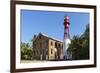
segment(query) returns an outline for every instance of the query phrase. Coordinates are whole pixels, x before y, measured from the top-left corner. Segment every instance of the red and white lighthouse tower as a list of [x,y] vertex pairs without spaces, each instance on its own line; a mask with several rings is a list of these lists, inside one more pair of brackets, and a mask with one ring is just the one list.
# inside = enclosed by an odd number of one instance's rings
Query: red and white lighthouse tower
[[63,53],[64,59],[69,59],[69,55],[67,50],[69,46],[70,42],[71,43],[69,31],[70,21],[69,23],[69,18],[70,17],[66,16],[64,18],[64,36],[63,49]]
[[69,31],[70,22],[69,24],[69,18],[70,17],[66,16],[64,18],[64,39],[69,38],[70,38]]

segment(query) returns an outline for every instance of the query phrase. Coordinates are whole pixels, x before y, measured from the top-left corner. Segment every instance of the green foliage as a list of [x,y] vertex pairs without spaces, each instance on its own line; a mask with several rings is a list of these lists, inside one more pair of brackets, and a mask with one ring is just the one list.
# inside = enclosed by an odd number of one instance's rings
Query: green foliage
[[71,41],[71,43],[68,49],[68,50],[72,52],[73,59],[75,60],[88,59],[89,59],[89,23],[86,27],[86,29],[84,33],[80,36],[76,36],[76,34]]
[[30,43],[22,43],[21,41],[21,59],[24,60],[31,60],[32,58],[32,49],[29,44]]

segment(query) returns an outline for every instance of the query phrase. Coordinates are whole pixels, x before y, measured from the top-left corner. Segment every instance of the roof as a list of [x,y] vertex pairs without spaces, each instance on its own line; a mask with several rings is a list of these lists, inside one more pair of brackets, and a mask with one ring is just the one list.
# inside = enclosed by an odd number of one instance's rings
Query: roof
[[[61,40],[57,39],[53,37],[51,37],[43,33],[39,33],[37,37],[36,38],[40,35],[41,35],[48,38],[49,39],[54,40],[60,42],[64,42]],[[34,39],[34,41],[35,41],[35,40]]]

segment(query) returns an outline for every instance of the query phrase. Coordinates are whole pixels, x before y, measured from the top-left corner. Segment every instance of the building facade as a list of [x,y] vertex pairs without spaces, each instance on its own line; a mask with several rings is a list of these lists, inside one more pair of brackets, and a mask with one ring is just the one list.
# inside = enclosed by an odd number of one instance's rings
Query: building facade
[[50,37],[48,37],[48,36],[41,33],[39,33],[38,36],[35,37],[32,44],[33,45],[32,49],[33,53],[33,59],[36,60],[57,60],[61,59],[61,57],[63,53],[63,42]]

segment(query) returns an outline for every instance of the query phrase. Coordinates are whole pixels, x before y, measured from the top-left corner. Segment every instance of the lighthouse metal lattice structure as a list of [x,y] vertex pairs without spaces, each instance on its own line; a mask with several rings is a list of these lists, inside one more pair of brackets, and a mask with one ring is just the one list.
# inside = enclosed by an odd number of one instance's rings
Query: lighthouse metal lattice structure
[[69,31],[70,21],[69,23],[69,18],[70,17],[66,16],[64,18],[64,34],[63,47],[63,56],[64,60],[71,59],[72,56],[70,52],[68,52],[68,48],[70,43],[71,43]]

